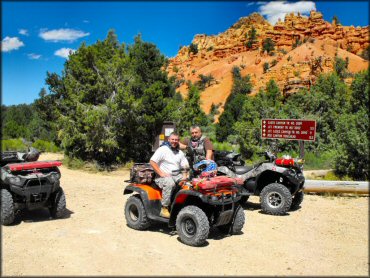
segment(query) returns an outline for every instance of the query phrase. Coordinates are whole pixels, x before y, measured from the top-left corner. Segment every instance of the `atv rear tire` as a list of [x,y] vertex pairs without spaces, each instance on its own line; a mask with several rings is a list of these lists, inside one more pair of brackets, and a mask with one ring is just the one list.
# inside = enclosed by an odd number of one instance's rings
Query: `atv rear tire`
[[66,213],[66,200],[64,192],[62,188],[59,189],[59,190],[52,194],[51,199],[52,197],[52,203],[51,208],[49,208],[50,213],[53,219],[54,218],[62,218]]
[[284,215],[290,209],[292,202],[292,196],[288,188],[281,184],[277,183],[273,183],[264,187],[260,195],[260,199],[262,211],[268,214],[275,215]]
[[130,228],[132,228],[136,230],[143,230],[147,229],[150,225],[150,221],[147,216],[144,205],[138,195],[134,195],[129,197],[126,203],[125,208],[125,216],[127,224]]
[[1,224],[4,225],[9,225],[13,223],[15,218],[14,208],[14,204],[12,196],[10,192],[6,189],[1,189]]
[[219,230],[224,233],[236,234],[240,234],[245,223],[245,216],[243,208],[240,205],[237,209],[237,210],[234,221],[231,225],[231,223],[226,225],[218,226]]
[[300,192],[297,192],[294,196],[292,201],[291,210],[295,210],[298,209],[303,201],[304,197],[304,192],[302,191],[298,191]]
[[182,242],[188,245],[193,246],[200,246],[205,243],[208,236],[210,227],[208,219],[205,213],[199,207],[193,206],[186,206],[178,213],[176,221],[176,229]]

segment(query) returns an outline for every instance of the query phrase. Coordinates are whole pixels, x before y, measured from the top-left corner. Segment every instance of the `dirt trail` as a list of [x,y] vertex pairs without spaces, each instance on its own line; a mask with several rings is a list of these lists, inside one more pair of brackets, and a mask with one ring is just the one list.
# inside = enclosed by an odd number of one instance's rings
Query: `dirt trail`
[[[61,182],[66,194],[69,217],[58,220],[50,220],[47,209],[24,213],[15,225],[2,228],[2,276],[23,275],[41,276],[124,275],[234,275],[309,275],[358,275],[367,276],[369,272],[369,229],[369,197],[325,197],[313,195],[306,195],[301,209],[291,212],[287,216],[277,217],[261,214],[257,197],[252,197],[245,209],[247,221],[242,235],[226,237],[216,230],[212,230],[206,246],[198,248],[186,246],[179,241],[176,233],[172,233],[165,225],[159,224],[146,231],[135,231],[126,226],[123,209],[127,196],[123,196],[124,180],[128,178],[128,172],[124,171],[107,174],[94,174],[68,169],[61,166],[62,178]],[[43,155],[40,159],[53,159],[57,157]]]

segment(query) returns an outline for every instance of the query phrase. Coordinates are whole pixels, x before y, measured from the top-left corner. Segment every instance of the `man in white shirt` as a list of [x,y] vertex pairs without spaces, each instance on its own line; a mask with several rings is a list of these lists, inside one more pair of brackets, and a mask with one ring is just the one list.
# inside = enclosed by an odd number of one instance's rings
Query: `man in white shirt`
[[187,173],[183,176],[180,170],[181,168],[185,169],[189,168],[189,164],[183,152],[179,148],[179,135],[175,133],[171,133],[169,137],[168,142],[166,142],[156,150],[150,160],[150,163],[157,175],[155,181],[158,186],[162,189],[162,199],[161,201],[162,207],[160,215],[165,218],[169,218],[170,214],[168,210],[168,206],[170,205],[171,197],[172,192],[176,184],[182,179],[187,178]]

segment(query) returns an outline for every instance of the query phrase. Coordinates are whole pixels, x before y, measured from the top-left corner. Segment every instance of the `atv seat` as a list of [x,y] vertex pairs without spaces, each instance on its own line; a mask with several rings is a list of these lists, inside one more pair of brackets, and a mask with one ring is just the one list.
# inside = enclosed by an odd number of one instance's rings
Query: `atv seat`
[[235,173],[239,175],[244,174],[248,172],[253,169],[253,166],[234,166],[235,170]]

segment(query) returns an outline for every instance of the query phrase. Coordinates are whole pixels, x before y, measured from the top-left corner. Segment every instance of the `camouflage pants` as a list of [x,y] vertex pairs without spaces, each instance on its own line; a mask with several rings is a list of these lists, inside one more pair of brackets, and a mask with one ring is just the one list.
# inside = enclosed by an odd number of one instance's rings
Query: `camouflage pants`
[[166,206],[167,208],[170,204],[171,200],[171,195],[173,190],[176,185],[176,183],[180,181],[182,177],[181,175],[176,175],[178,176],[166,177],[155,178],[155,182],[162,190],[162,201],[161,199],[162,206]]

